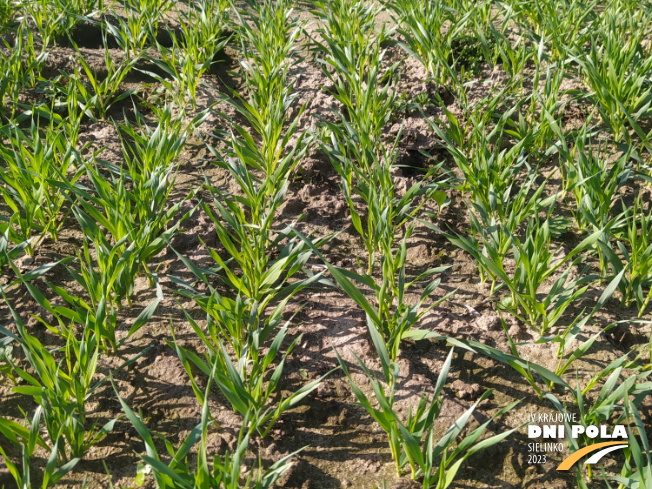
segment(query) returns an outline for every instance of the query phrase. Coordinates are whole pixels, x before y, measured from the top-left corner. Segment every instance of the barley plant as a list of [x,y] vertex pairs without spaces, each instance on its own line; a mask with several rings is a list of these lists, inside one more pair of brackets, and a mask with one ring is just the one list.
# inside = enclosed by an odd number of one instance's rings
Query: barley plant
[[7,228],[9,238],[16,244],[29,241],[26,250],[29,254],[33,254],[40,241],[48,234],[54,241],[65,221],[66,214],[62,212],[66,197],[57,189],[57,183],[74,184],[81,174],[78,169],[80,162],[80,154],[66,142],[66,131],[57,126],[41,127],[33,123],[27,131],[15,126],[7,129],[7,141],[0,149],[5,164],[0,169],[1,192],[4,201],[14,214],[13,225]]
[[[281,378],[286,358],[301,340],[299,336],[281,353],[291,321],[283,321],[284,308],[295,294],[320,279],[321,274],[311,274],[297,279],[310,255],[313,241],[306,243],[292,235],[294,226],[277,229],[275,217],[287,191],[290,176],[305,154],[311,138],[296,129],[302,109],[290,119],[289,110],[297,96],[293,91],[294,80],[289,75],[295,40],[301,29],[287,2],[250,4],[239,15],[242,20],[240,35],[244,81],[250,90],[248,99],[235,94],[229,102],[246,123],[246,127],[229,120],[230,132],[216,136],[230,142],[224,154],[208,144],[218,166],[228,171],[239,188],[240,195],[227,193],[206,183],[206,188],[213,197],[214,208],[203,202],[202,209],[214,224],[218,239],[228,254],[228,259],[221,257],[217,250],[208,249],[217,266],[208,274],[186,261],[197,278],[209,285],[210,294],[201,294],[187,284],[179,293],[193,299],[207,315],[207,327],[205,331],[187,316],[207,350],[207,361],[176,345],[179,356],[192,379],[191,362],[206,374],[211,372],[210,365],[217,362],[220,368],[215,372],[215,382],[239,414],[250,419],[251,427],[265,437],[283,412],[296,404],[319,385],[319,380],[310,382],[276,404],[272,404],[276,388]],[[220,293],[208,279],[215,274],[227,288],[228,294]],[[204,402],[201,392],[195,387],[199,401]]]

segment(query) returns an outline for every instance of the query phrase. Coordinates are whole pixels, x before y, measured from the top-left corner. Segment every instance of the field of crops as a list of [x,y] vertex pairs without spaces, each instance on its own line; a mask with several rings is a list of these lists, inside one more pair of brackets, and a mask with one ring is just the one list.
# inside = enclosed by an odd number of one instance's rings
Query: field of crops
[[[652,418],[652,203],[652,3],[632,0],[247,0],[0,0],[0,488],[48,488],[403,488],[652,488],[651,434]],[[571,425],[625,426],[628,445],[596,463],[555,470],[572,452],[610,439],[571,430]],[[558,439],[530,437],[528,422],[562,413],[566,430]],[[538,452],[532,443],[555,442],[555,448]]]

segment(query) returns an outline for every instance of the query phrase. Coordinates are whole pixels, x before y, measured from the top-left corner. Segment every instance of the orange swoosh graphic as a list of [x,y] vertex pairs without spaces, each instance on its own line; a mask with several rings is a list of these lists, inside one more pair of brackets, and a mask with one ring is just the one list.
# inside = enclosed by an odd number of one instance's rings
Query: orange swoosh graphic
[[616,445],[621,445],[626,444],[622,441],[617,442],[605,442],[587,446],[575,452],[568,457],[558,466],[556,470],[561,471],[566,471],[570,469],[577,461],[585,455],[598,450],[605,447]]

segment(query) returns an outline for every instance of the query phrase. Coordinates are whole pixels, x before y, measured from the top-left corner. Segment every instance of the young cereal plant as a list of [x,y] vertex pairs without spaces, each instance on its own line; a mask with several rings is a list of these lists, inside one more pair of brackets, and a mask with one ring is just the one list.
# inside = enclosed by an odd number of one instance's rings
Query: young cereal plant
[[[511,240],[515,263],[515,269],[513,274],[508,275],[501,261],[492,253],[485,255],[467,239],[459,236],[447,236],[450,241],[472,255],[476,260],[507,287],[510,294],[499,303],[499,307],[509,311],[536,331],[541,338],[563,315],[568,306],[586,291],[589,283],[599,277],[585,274],[588,266],[574,279],[569,278],[573,268],[585,260],[580,253],[598,242],[604,230],[599,230],[587,237],[570,252],[562,255],[551,247],[551,222],[549,217],[542,224],[538,218],[529,218],[524,242],[513,235]],[[552,278],[562,267],[566,267],[547,293],[542,293],[543,283]],[[483,243],[486,250],[491,250],[490,243]]]
[[565,176],[565,187],[571,190],[574,197],[576,205],[573,212],[578,228],[582,231],[588,229],[598,229],[606,226],[609,221],[614,201],[620,190],[628,181],[632,171],[631,148],[614,161],[609,154],[607,141],[595,148],[584,127],[574,140],[574,146],[571,154],[567,155],[566,151],[560,151],[560,162],[564,168],[562,172]]
[[[314,45],[313,49],[327,60],[334,48],[343,49],[346,45],[349,51],[347,67],[349,71],[357,71],[351,68],[358,61],[365,63],[364,59],[359,57],[369,49],[378,34],[375,27],[375,21],[380,11],[376,5],[357,0],[339,0],[331,2],[326,2],[317,0],[312,2],[315,8],[311,13],[317,17],[321,22],[318,32],[324,42],[313,40]],[[333,76],[338,76],[337,72],[340,67],[335,64],[330,63],[334,71]],[[341,53],[337,53],[337,58],[342,59]]]
[[[542,197],[548,179],[537,185],[538,175],[533,170],[522,185],[514,183],[506,189],[499,203],[496,195],[490,202],[491,208],[486,209],[481,202],[473,202],[469,211],[469,216],[472,236],[465,238],[468,242],[467,246],[476,247],[482,249],[482,253],[496,263],[503,262],[512,251],[513,236],[524,221],[549,205],[554,196],[544,199]],[[480,262],[477,262],[481,282],[485,282],[489,277],[492,281],[490,294],[493,295],[496,288],[498,276]],[[496,217],[497,209],[501,209],[502,218]],[[431,223],[424,223],[431,228]]]
[[580,54],[575,58],[581,67],[587,84],[591,91],[591,95],[604,123],[607,124],[616,141],[630,141],[629,131],[642,119],[649,118],[652,113],[652,84],[650,80],[652,69],[652,56],[646,55],[642,47],[642,41],[649,33],[649,16],[642,11],[634,13],[620,9],[615,11],[607,10],[602,28],[591,39],[591,47],[588,54]]
[[[0,216],[0,243],[0,278],[2,275],[4,266],[13,261],[20,256],[22,252],[26,249],[29,244],[29,240],[21,241],[14,243],[10,235],[11,232],[14,226],[14,222],[17,218],[17,214],[14,214],[8,218],[4,216]],[[10,248],[10,243],[14,244],[14,246]]]
[[[650,445],[647,437],[646,430],[636,405],[630,399],[627,392],[624,397],[624,411],[626,419],[630,420],[632,419],[638,435],[638,440],[632,429],[631,423],[628,427],[628,440],[630,447],[625,451],[626,459],[619,476],[610,475],[605,477],[604,470],[602,475],[605,480],[608,478],[618,483],[620,488],[627,489],[642,489],[652,484],[652,460],[650,454]],[[607,488],[613,489],[611,485],[607,481]]]
[[101,428],[97,428],[97,421],[90,426],[87,417],[86,403],[93,393],[107,378],[93,384],[99,353],[99,344],[96,334],[88,327],[84,328],[81,339],[76,339],[73,327],[66,330],[64,358],[57,362],[53,353],[43,346],[39,340],[27,332],[21,318],[10,308],[19,334],[17,336],[3,329],[3,334],[14,338],[22,347],[33,374],[15,366],[16,375],[28,385],[18,385],[13,388],[14,392],[32,397],[40,408],[50,441],[57,450],[52,461],[61,465],[69,463],[72,467],[80,460],[90,447],[98,443],[112,430],[116,420],[111,420]]
[[[161,108],[154,108],[154,117],[157,122],[156,126],[151,126],[139,111],[135,110],[135,125],[126,118],[123,124],[116,124],[116,129],[121,139],[122,152],[126,165],[126,170],[132,182],[133,187],[132,191],[137,200],[139,219],[144,220],[154,218],[159,211],[160,201],[152,195],[152,189],[148,189],[147,183],[155,174],[177,168],[179,164],[179,155],[184,148],[188,136],[208,117],[208,112],[201,112],[191,119],[187,121],[185,112],[174,115],[174,105],[167,104]],[[113,172],[119,174],[119,170]]]
[[[253,433],[253,427],[249,422],[249,417],[245,416],[241,427],[236,449],[234,454],[227,450],[224,454],[209,456],[208,431],[212,423],[208,405],[208,394],[214,374],[210,376],[203,396],[201,421],[186,437],[178,450],[174,450],[170,442],[164,439],[168,452],[172,458],[169,463],[163,461],[156,448],[152,434],[143,421],[142,413],[138,416],[120,396],[114,383],[114,389],[127,418],[145,443],[146,454],[140,456],[145,463],[150,466],[158,489],[269,489],[286,472],[294,465],[290,460],[298,451],[284,457],[264,471],[260,462],[257,470],[251,469],[243,485],[242,480],[245,470],[244,461],[250,438]],[[196,468],[191,467],[188,458],[190,452],[199,441]],[[212,369],[212,374],[216,372],[215,364]]]
[[[535,343],[539,344],[551,342],[558,344],[556,356],[558,360],[557,367],[547,380],[551,392],[558,381],[572,365],[576,361],[587,353],[600,335],[617,325],[618,323],[612,323],[584,341],[567,355],[570,345],[578,338],[584,327],[613,294],[622,278],[622,274],[618,274],[608,285],[589,314],[584,315],[584,310],[562,331],[553,336],[539,338]],[[509,343],[511,352],[513,356],[520,359],[521,357],[518,351],[519,346],[532,344],[528,342],[514,343],[501,313],[501,322]],[[540,391],[535,386],[535,390],[541,395]],[[631,321],[622,321],[628,323]]]
[[643,200],[640,195],[635,200],[633,208],[627,209],[624,203],[625,213],[625,220],[624,231],[616,243],[617,251],[613,249],[611,243],[604,240],[599,241],[599,250],[605,263],[605,269],[610,266],[615,274],[623,275],[623,273],[628,272],[620,283],[619,288],[622,295],[622,307],[629,307],[634,300],[638,309],[638,316],[641,317],[647,308],[652,297],[652,209],[645,213]]
[[[167,344],[175,349],[189,377],[196,396],[201,403],[205,402],[204,394],[198,388],[191,369],[191,363],[214,381],[233,407],[234,411],[250,421],[252,430],[257,431],[261,437],[265,437],[283,413],[292,408],[319,386],[322,380],[333,371],[306,384],[295,392],[278,398],[276,390],[281,379],[287,357],[301,341],[301,335],[295,338],[283,354],[279,351],[287,336],[290,320],[281,327],[282,319],[281,314],[287,301],[282,302],[264,321],[255,317],[258,304],[236,298],[235,304],[213,290],[212,303],[208,303],[212,310],[207,313],[208,326],[205,332],[186,312],[186,317],[206,348],[206,360],[180,346],[176,340]],[[235,364],[223,344],[227,341],[234,352]],[[211,365],[219,366],[215,372],[211,372]],[[272,339],[266,352],[262,348]],[[229,306],[233,307],[232,311],[222,310]]]
[[189,101],[193,108],[196,108],[196,90],[201,76],[209,67],[211,63],[203,59],[199,46],[194,43],[183,46],[181,42],[173,32],[169,30],[173,45],[169,48],[159,44],[157,46],[159,57],[148,56],[147,58],[168,76],[162,76],[150,71],[141,70],[155,79],[164,86],[168,93],[172,94],[172,100],[181,107],[185,107]]
[[[4,201],[13,212],[15,225],[8,228],[9,238],[15,243],[29,241],[25,251],[31,256],[40,242],[47,234],[55,241],[67,215],[62,216],[61,212],[66,199],[57,188],[57,183],[74,184],[81,175],[79,170],[80,158],[79,153],[69,145],[64,132],[58,128],[52,126],[45,130],[33,123],[27,132],[15,126],[8,131],[8,145],[0,147],[0,153],[5,163],[0,169],[0,191]],[[36,242],[30,241],[36,236]]]
[[[579,423],[585,428],[592,425],[598,426],[607,423],[620,424],[631,416],[649,393],[652,383],[647,379],[651,372],[645,372],[632,374],[619,383],[623,369],[621,365],[611,372],[611,373],[594,400],[586,396],[585,392],[581,390],[578,380],[576,389],[571,391],[574,397],[574,402],[579,412]],[[589,446],[596,443],[596,439],[589,437],[586,433],[580,434],[578,438],[571,438],[572,431],[568,421],[564,420],[566,437],[572,452],[578,450],[580,446]],[[562,414],[568,412],[566,405],[561,403],[558,398],[551,393],[545,395]],[[627,457],[627,461],[622,474],[631,476],[633,472],[630,465],[631,458]],[[636,450],[636,441],[630,430],[628,442],[632,444],[632,451]],[[589,479],[593,476],[591,464],[587,466]],[[578,468],[577,478],[578,482],[583,478]],[[582,481],[579,487],[587,488],[586,484]]]
[[[96,253],[103,256],[105,250],[111,247],[105,238],[104,231],[93,224],[100,224],[109,234],[115,242],[116,257],[123,253],[130,253],[133,247],[133,256],[128,273],[121,273],[122,277],[130,277],[126,281],[120,280],[115,289],[118,306],[125,298],[130,306],[135,274],[144,273],[149,277],[151,286],[153,286],[152,274],[147,267],[149,261],[167,246],[167,244],[182,222],[189,214],[182,216],[175,225],[166,229],[167,224],[179,210],[184,200],[167,209],[162,207],[157,219],[138,222],[138,216],[135,212],[133,194],[126,188],[124,173],[118,180],[113,176],[112,180],[105,179],[95,166],[86,165],[86,173],[94,188],[90,191],[79,186],[72,187],[70,192],[76,199],[74,213],[86,236],[94,241],[96,247],[100,245],[101,251],[96,249]],[[167,173],[156,175],[149,184],[161,192],[161,178],[167,178]]]
[[[321,379],[309,383],[275,405],[275,391],[282,374],[286,356],[293,350],[299,340],[293,342],[275,365],[288,331],[289,321],[283,326],[282,314],[289,300],[298,292],[321,278],[320,274],[297,278],[311,254],[312,241],[305,243],[293,236],[294,223],[280,230],[275,227],[275,218],[287,192],[291,175],[307,151],[310,139],[305,132],[297,134],[297,126],[304,107],[290,120],[289,111],[298,94],[293,92],[294,82],[287,79],[289,64],[278,52],[291,53],[298,30],[287,3],[266,1],[251,6],[242,25],[241,37],[245,54],[243,75],[248,86],[253,87],[247,99],[227,100],[247,123],[246,127],[229,120],[231,131],[220,135],[228,144],[225,154],[208,145],[219,166],[229,172],[239,190],[232,195],[212,187],[207,180],[206,188],[213,195],[214,209],[204,202],[201,207],[214,224],[218,239],[226,251],[228,260],[212,249],[207,249],[217,265],[210,270],[201,270],[179,254],[190,270],[208,286],[209,294],[201,293],[179,279],[173,279],[182,286],[180,293],[194,300],[207,314],[206,332],[191,321],[207,349],[208,362],[180,347],[175,346],[190,375],[189,360],[207,375],[211,372],[208,365],[220,362],[215,381],[238,413],[250,416],[252,425],[262,436],[266,435],[281,414],[292,407],[319,385]],[[229,289],[227,294],[216,292],[211,277],[216,276]],[[233,349],[232,353],[225,350],[226,343]],[[198,398],[203,394],[195,389]]]
[[[69,306],[54,306],[37,288],[28,282],[32,277],[42,275],[43,271],[38,269],[22,276],[16,265],[11,264],[13,270],[35,301],[58,321],[58,327],[43,323],[53,333],[67,338],[71,322],[88,328],[96,334],[101,349],[106,352],[110,346],[114,353],[137,331],[151,319],[163,297],[157,276],[153,274],[153,287],[156,291],[156,298],[142,310],[127,333],[119,341],[116,334],[119,325],[117,307],[121,299],[133,288],[134,266],[134,248],[133,244],[126,249],[123,248],[124,241],[119,241],[113,245],[95,229],[94,252],[95,257],[91,257],[87,239],[84,240],[83,250],[78,252],[79,272],[65,265],[70,275],[86,292],[87,298],[71,294],[64,288],[48,282],[49,288]],[[69,258],[40,268],[50,269],[58,263],[66,263],[72,259]],[[96,223],[91,221],[89,225],[99,228]]]
[[138,88],[121,91],[120,86],[129,72],[136,64],[139,58],[138,56],[128,57],[119,63],[114,61],[108,47],[106,30],[103,37],[105,67],[107,71],[106,77],[101,78],[85,59],[79,48],[75,46],[77,52],[73,74],[65,74],[66,82],[73,85],[77,93],[78,103],[88,117],[92,120],[96,120],[96,116],[103,118],[107,117],[110,108],[137,92]]
[[107,9],[103,0],[54,0],[49,3],[49,14],[55,18],[59,19],[60,25],[59,29],[68,37],[80,22],[84,20],[91,21],[91,19],[100,18]]
[[23,20],[15,29],[11,37],[13,42],[4,35],[2,41],[4,49],[0,53],[0,121],[6,118],[9,122],[18,116],[18,110],[22,109],[24,104],[20,100],[20,94],[26,87],[35,88],[42,68],[47,58],[47,51],[37,52],[34,35],[27,21]]
[[157,24],[158,20],[162,13],[158,11],[154,12],[150,15],[140,13],[139,9],[125,6],[124,14],[124,18],[112,10],[112,15],[116,20],[117,25],[110,22],[106,23],[106,30],[114,39],[118,45],[124,51],[126,59],[138,58],[143,55],[144,51],[152,41],[152,37],[156,37],[156,32],[152,32],[152,27]]
[[58,39],[65,37],[68,33],[67,28],[66,15],[63,11],[55,15],[52,3],[48,0],[28,0],[21,4],[25,18],[31,19],[30,25],[35,26],[44,51],[54,43]]
[[42,476],[40,488],[45,489],[56,485],[58,481],[74,468],[80,459],[74,459],[62,465],[57,465],[57,457],[59,450],[59,444],[63,442],[59,439],[51,449],[40,433],[41,427],[42,407],[37,407],[31,420],[25,415],[26,426],[0,416],[0,433],[15,445],[21,447],[21,455],[20,464],[14,464],[0,445],[0,454],[9,473],[16,483],[16,487],[25,488],[34,488],[39,486],[32,482],[31,462],[37,447],[41,448],[49,452],[48,462]]
[[[329,149],[329,155],[342,180],[342,188],[350,210],[354,227],[363,240],[367,251],[367,272],[361,275],[348,271],[345,276],[323,258],[331,274],[345,291],[367,313],[367,319],[384,338],[393,362],[397,358],[401,339],[418,338],[422,331],[410,331],[428,311],[448,298],[453,292],[432,302],[428,307],[423,307],[440,283],[440,279],[433,279],[424,289],[419,300],[411,304],[405,302],[406,293],[416,284],[448,269],[450,267],[438,267],[427,270],[411,281],[406,281],[407,251],[407,241],[414,231],[416,215],[431,198],[442,206],[447,196],[441,189],[445,182],[425,183],[437,169],[433,169],[424,176],[424,181],[415,183],[402,195],[398,195],[392,171],[396,148],[386,151],[383,159],[375,159],[373,150],[366,153],[370,169],[357,165],[360,158],[354,138],[340,130],[339,126],[333,126],[332,145]],[[360,284],[373,289],[377,306],[372,306],[349,280],[347,276]],[[367,208],[366,224],[354,204],[352,191],[362,198]],[[355,137],[356,133],[354,126],[347,124],[346,130]],[[374,271],[378,270],[382,273],[380,279],[374,277]],[[337,140],[335,134],[340,134],[341,140]]]
[[[353,227],[361,237],[367,251],[366,274],[360,275],[350,272],[344,274],[324,260],[329,270],[338,283],[346,292],[367,313],[367,320],[383,338],[393,361],[397,358],[401,339],[425,337],[423,331],[409,331],[429,309],[446,298],[435,301],[433,305],[421,310],[422,306],[439,284],[439,279],[431,281],[415,304],[406,304],[404,298],[408,289],[421,280],[443,271],[448,267],[434,268],[425,272],[411,282],[405,281],[407,241],[413,233],[415,216],[431,198],[441,207],[445,205],[446,195],[441,189],[445,182],[429,183],[431,177],[439,168],[431,169],[423,178],[400,195],[393,174],[397,155],[398,135],[391,148],[385,146],[384,129],[391,119],[396,106],[395,77],[396,64],[383,71],[382,63],[385,51],[380,49],[380,44],[387,34],[383,28],[378,34],[362,15],[367,13],[373,17],[378,13],[372,7],[363,7],[356,2],[338,2],[331,13],[321,5],[318,15],[327,23],[320,31],[325,44],[316,44],[323,56],[324,72],[334,84],[337,101],[344,105],[344,111],[340,112],[333,108],[338,121],[323,123],[331,138],[325,137],[321,144],[341,178],[341,187],[350,210]],[[372,306],[346,276],[374,290],[376,307]],[[360,26],[366,35],[353,38],[357,41],[352,44],[341,35],[352,30],[352,26]],[[355,201],[360,197],[364,205],[363,212],[356,208]],[[379,280],[372,276],[378,268],[383,276]]]
[[7,29],[11,28],[13,23],[16,10],[13,4],[10,0],[0,0],[0,32],[3,32]]
[[598,0],[586,2],[582,0],[552,0],[541,2],[510,0],[506,2],[515,10],[519,28],[536,42],[541,41],[546,47],[546,55],[552,63],[564,63],[569,57],[569,49],[576,45],[581,46],[594,35],[595,24],[599,17]]
[[386,2],[386,7],[392,12],[394,21],[399,27],[398,31],[406,41],[399,44],[407,53],[420,61],[426,69],[429,77],[442,85],[457,78],[451,76],[450,72],[456,70],[455,64],[450,65],[453,41],[465,30],[468,19],[464,17],[460,20],[456,12],[443,1],[439,0],[429,0],[424,3],[417,0],[398,1],[393,0]]
[[[387,51],[380,46],[384,40],[389,39],[391,32],[386,31],[384,24],[378,33],[375,28],[375,20],[380,11],[376,5],[356,0],[343,0],[332,3],[317,3],[318,10],[314,12],[323,23],[319,31],[323,42],[314,41],[315,49],[320,56],[318,60],[323,66],[322,70],[334,86],[334,96],[344,107],[343,111],[332,108],[338,119],[338,126],[345,126],[349,122],[355,132],[350,136],[358,138],[355,142],[359,149],[359,165],[370,171],[373,160],[381,158],[386,124],[391,120],[397,104],[397,95],[394,89],[398,62],[386,68],[383,63]],[[326,130],[334,130],[333,123],[325,124]]]
[[168,34],[172,41],[172,46],[168,48],[157,42],[158,57],[147,56],[147,59],[156,65],[167,76],[161,76],[153,72],[141,70],[159,81],[169,91],[174,94],[174,101],[183,108],[189,101],[193,109],[196,109],[196,92],[202,75],[209,70],[214,61],[215,55],[222,50],[228,41],[225,30],[225,25],[228,20],[228,4],[223,0],[200,0],[190,5],[190,10],[177,12],[180,23],[180,35],[168,29]]
[[533,129],[526,129],[517,144],[502,150],[503,141],[512,135],[505,127],[506,121],[516,112],[518,105],[501,116],[499,122],[489,131],[486,113],[493,114],[494,104],[505,94],[501,92],[491,100],[485,114],[469,114],[469,124],[463,129],[458,120],[451,112],[445,109],[447,121],[428,119],[429,125],[441,140],[441,144],[448,152],[464,175],[463,190],[470,191],[472,205],[477,206],[504,223],[509,222],[513,204],[510,197],[517,182],[519,171],[523,168],[532,173],[529,163],[531,156],[525,152],[535,135]]
[[354,354],[357,362],[369,381],[378,408],[374,407],[367,395],[354,382],[345,363],[336,351],[337,358],[360,405],[368,412],[387,434],[391,452],[399,478],[403,473],[406,465],[410,466],[412,480],[423,479],[423,489],[444,489],[452,484],[458,470],[466,459],[475,453],[498,443],[519,428],[477,442],[492,420],[515,407],[518,401],[502,409],[464,438],[455,446],[455,441],[464,429],[477,405],[491,395],[491,390],[484,393],[477,402],[455,421],[440,440],[435,444],[434,425],[440,414],[444,399],[441,394],[448,375],[453,353],[452,348],[439,374],[432,397],[424,393],[419,399],[418,405],[414,413],[410,407],[405,423],[394,409],[395,389],[399,374],[399,366],[391,361],[382,339],[371,325],[369,330],[381,362],[384,378],[384,382],[377,379],[360,359]]

